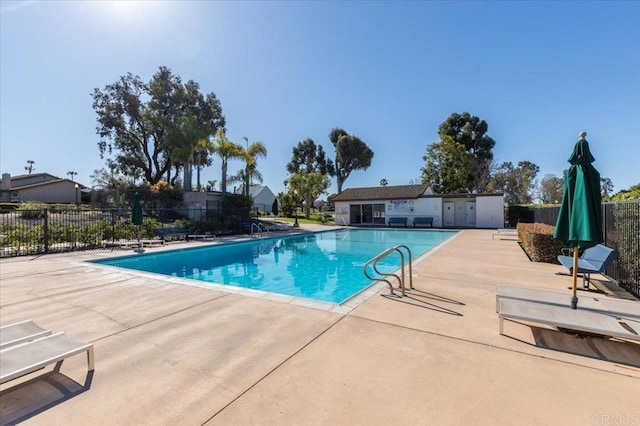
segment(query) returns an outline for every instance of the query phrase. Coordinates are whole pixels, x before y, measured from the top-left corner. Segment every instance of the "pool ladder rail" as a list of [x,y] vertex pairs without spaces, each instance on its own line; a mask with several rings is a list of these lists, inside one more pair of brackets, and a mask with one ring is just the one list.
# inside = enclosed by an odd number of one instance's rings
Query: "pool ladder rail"
[[[262,233],[263,231],[261,227],[257,224],[253,222],[251,224],[250,231],[251,237],[254,238],[262,237]],[[257,232],[254,232],[254,226],[257,230]]]
[[[399,288],[403,296],[406,296],[405,273],[405,255],[401,249],[406,250],[408,257],[409,283],[409,289],[414,290],[412,279],[412,254],[410,249],[405,245],[397,245],[388,249],[387,249],[368,261],[363,266],[363,271],[366,277],[375,281],[383,281],[388,284],[391,292],[391,295],[396,296],[393,285],[390,279],[393,278],[397,279],[399,283]],[[394,273],[388,273],[379,271],[377,264],[380,260],[395,252],[399,253],[401,260],[401,276]],[[372,269],[379,276],[370,276],[368,269],[370,265]]]

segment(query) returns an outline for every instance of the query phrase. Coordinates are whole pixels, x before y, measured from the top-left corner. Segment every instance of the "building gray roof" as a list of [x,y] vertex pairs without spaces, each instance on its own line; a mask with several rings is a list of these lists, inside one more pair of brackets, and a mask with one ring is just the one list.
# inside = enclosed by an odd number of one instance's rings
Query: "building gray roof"
[[353,201],[372,200],[415,199],[423,195],[430,186],[426,184],[418,185],[383,186],[374,187],[356,188],[349,188],[332,198],[332,202]]

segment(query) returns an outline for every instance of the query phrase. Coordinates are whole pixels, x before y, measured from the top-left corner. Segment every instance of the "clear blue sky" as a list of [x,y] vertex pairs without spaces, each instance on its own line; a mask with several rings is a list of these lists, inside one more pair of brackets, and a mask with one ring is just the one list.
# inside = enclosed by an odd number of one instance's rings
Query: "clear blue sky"
[[[0,11],[0,171],[24,175],[27,160],[35,161],[35,172],[47,172],[64,178],[69,170],[78,172],[76,180],[88,186],[92,172],[106,165],[99,155],[91,93],[130,72],[148,81],[160,66],[166,66],[185,80],[194,79],[204,93],[213,91],[220,100],[227,119],[227,137],[236,142],[261,140],[268,147],[268,158],[257,163],[266,183],[276,193],[284,189],[285,167],[297,142],[309,137],[334,156],[328,136],[331,129],[339,126],[363,139],[375,153],[370,169],[353,173],[344,187],[376,186],[383,177],[396,186],[419,180],[426,146],[438,140],[437,126],[453,112],[468,112],[489,122],[489,135],[497,141],[494,153],[497,162],[529,160],[541,167],[539,178],[547,174],[561,176],[579,132],[585,129],[601,175],[611,179],[617,192],[640,182],[640,138],[640,1],[539,2],[509,1],[394,2],[252,1],[42,2],[2,0]],[[220,179],[219,159],[202,173],[202,181]],[[228,171],[235,173],[243,164],[231,163]],[[337,191],[334,178],[330,193]]]

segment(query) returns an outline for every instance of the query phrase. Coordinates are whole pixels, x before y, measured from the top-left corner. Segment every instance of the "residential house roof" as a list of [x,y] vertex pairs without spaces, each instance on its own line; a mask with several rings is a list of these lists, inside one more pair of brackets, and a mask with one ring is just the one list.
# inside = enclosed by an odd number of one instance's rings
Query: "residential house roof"
[[425,194],[429,187],[428,183],[418,185],[385,186],[358,188],[349,188],[332,198],[332,202],[352,201],[394,199],[415,199]]
[[[37,187],[50,185],[66,181],[76,183],[76,182],[66,178],[62,178],[46,173],[32,173],[34,174],[29,174],[10,176],[10,188],[3,191],[12,191],[28,189]],[[78,182],[79,188],[84,189],[88,187],[79,183]],[[2,183],[2,179],[0,179],[0,184]],[[2,190],[1,186],[0,190]]]
[[253,185],[249,187],[249,195],[254,198],[258,196],[266,187],[267,186]]
[[458,197],[472,197],[503,196],[503,193],[465,194],[434,194],[431,190],[429,184],[420,184],[418,185],[384,186],[347,189],[332,198],[332,202],[358,201],[377,200],[382,200],[415,199],[422,197],[428,198],[433,197],[449,198]]

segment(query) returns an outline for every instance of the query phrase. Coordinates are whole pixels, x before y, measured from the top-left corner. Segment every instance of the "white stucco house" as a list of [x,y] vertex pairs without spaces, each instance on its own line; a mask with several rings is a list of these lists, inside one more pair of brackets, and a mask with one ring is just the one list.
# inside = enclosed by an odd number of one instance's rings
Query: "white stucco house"
[[91,192],[91,190],[85,186],[69,179],[57,177],[47,173],[36,173],[24,175],[11,176],[9,173],[4,173],[0,182],[0,201],[11,202],[16,202],[35,201],[49,203],[81,203],[83,192]]
[[415,218],[429,218],[435,228],[504,228],[504,202],[502,193],[482,194],[434,194],[428,185],[403,185],[401,186],[387,186],[347,189],[332,198],[335,208],[335,217],[337,225],[369,225],[388,226],[391,218],[393,224],[405,222],[407,227],[413,227]]

